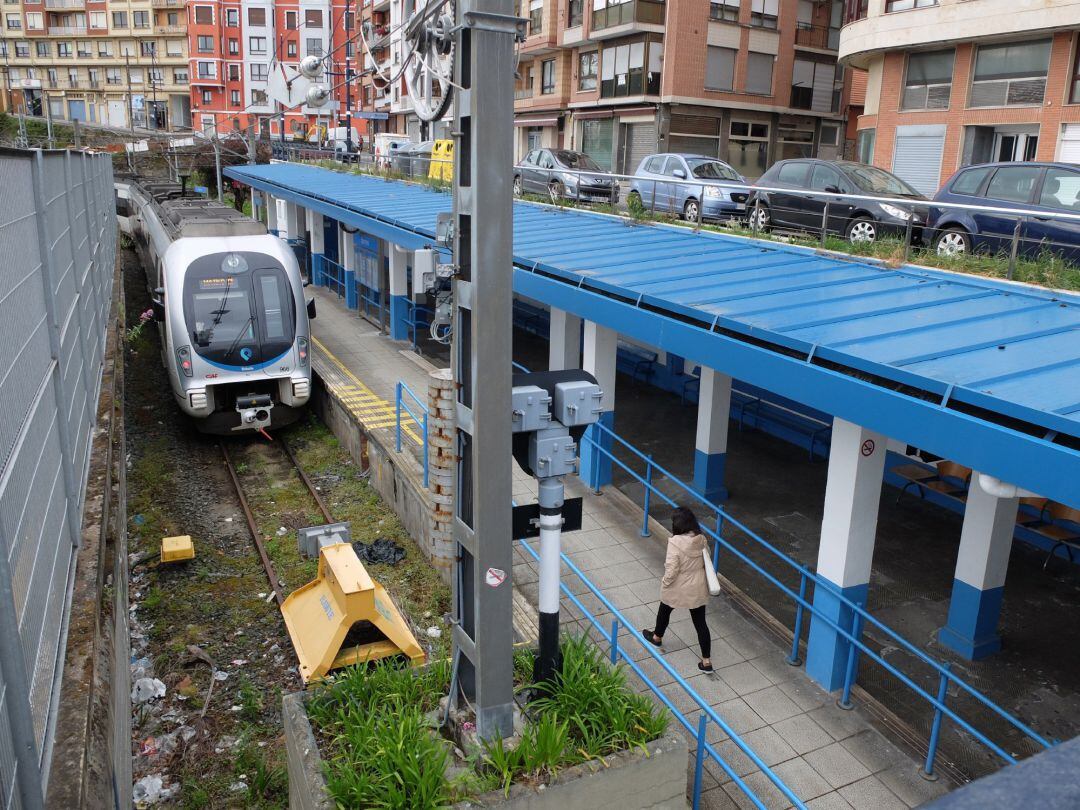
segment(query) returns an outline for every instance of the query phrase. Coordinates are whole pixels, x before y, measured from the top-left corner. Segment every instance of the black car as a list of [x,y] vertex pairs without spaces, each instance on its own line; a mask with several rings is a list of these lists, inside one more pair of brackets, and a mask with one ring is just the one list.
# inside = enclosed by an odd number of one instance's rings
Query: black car
[[[876,167],[849,161],[793,159],[776,162],[756,183],[747,204],[751,224],[762,230],[772,227],[820,232],[828,204],[827,232],[840,235],[853,242],[871,242],[883,236],[905,236],[910,221],[912,242],[918,242],[928,214],[925,197],[895,175]],[[848,196],[911,199],[912,206],[870,200],[852,199]],[[806,191],[822,192],[815,196],[797,193]]]

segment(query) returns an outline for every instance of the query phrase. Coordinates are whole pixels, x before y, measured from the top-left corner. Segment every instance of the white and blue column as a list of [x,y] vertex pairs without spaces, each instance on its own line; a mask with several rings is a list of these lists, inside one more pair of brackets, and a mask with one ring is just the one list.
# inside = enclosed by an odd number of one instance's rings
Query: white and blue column
[[279,233],[278,201],[273,197],[267,194],[266,199],[267,221],[267,229],[270,234],[277,236]]
[[938,639],[944,645],[969,660],[978,660],[999,651],[1001,646],[998,625],[1019,500],[1018,497],[1002,498],[986,492],[978,483],[978,473],[973,473],[968,493],[947,623],[939,632]]
[[582,322],[580,317],[564,310],[552,307],[549,313],[549,370],[581,369],[581,338]]
[[394,244],[390,244],[389,264],[390,328],[390,338],[396,340],[408,340],[409,334],[408,278],[409,256],[407,251]]
[[728,494],[724,482],[732,383],[731,377],[701,365],[694,465],[694,487],[710,502],[719,504],[726,500]]
[[350,233],[339,223],[339,251],[340,263],[343,268],[343,276],[344,294],[346,305],[349,309],[359,309],[359,299],[357,285],[355,280],[356,256],[356,248],[354,239],[355,233]]
[[316,286],[325,286],[324,269],[325,247],[323,217],[320,213],[307,208],[306,213],[306,221],[310,242],[311,264],[311,281]]
[[815,613],[812,617],[807,647],[806,670],[808,675],[828,691],[834,691],[843,685],[850,644],[832,625],[851,633],[855,621],[850,603],[866,604],[888,439],[883,435],[842,419],[834,418],[817,569],[819,580],[814,589],[813,602]]
[[285,233],[284,235],[286,239],[299,239],[301,236],[302,208],[297,204],[285,200]]
[[[594,376],[604,393],[601,402],[602,412],[597,424],[613,431],[614,415],[616,364],[618,333],[587,319],[584,324],[583,369]],[[581,463],[580,474],[594,490],[612,482],[612,462],[609,456],[594,446],[594,442],[610,453],[612,446],[612,438],[594,425],[590,425],[581,443],[580,457]]]

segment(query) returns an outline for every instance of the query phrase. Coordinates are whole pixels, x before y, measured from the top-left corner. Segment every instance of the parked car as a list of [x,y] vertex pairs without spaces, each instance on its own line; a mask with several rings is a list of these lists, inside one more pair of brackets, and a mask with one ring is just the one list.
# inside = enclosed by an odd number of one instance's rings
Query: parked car
[[703,220],[725,219],[743,214],[749,190],[747,181],[728,164],[715,158],[693,154],[667,153],[649,156],[641,162],[631,183],[630,205],[639,204],[644,208],[661,212],[679,213],[687,220],[696,221],[700,215]]
[[[1080,263],[1080,220],[1053,219],[1049,215],[1056,213],[1080,215],[1080,165],[1064,163],[1027,163],[1007,162],[966,167],[954,174],[934,197],[935,201],[980,205],[999,209],[1032,210],[1048,215],[1021,218],[1018,247],[1019,254],[1034,257],[1048,248],[1070,261]],[[932,231],[930,242],[940,256],[974,251],[1010,252],[1017,217],[998,211],[978,211],[932,207],[929,226]]]
[[593,201],[607,202],[617,199],[619,194],[619,185],[612,174],[604,170],[590,157],[583,153],[569,150],[544,148],[530,151],[514,168],[513,186],[515,195],[519,196],[523,193],[548,194],[552,200],[569,199],[588,202]]
[[[777,162],[756,182],[747,203],[751,223],[761,230],[773,227],[820,232],[828,203],[827,232],[843,236],[853,242],[871,242],[883,236],[905,236],[910,219],[912,242],[919,242],[928,214],[928,206],[921,204],[926,198],[898,177],[880,168],[850,161],[806,159],[790,159]],[[846,195],[909,199],[915,204],[910,207],[889,202],[851,199]],[[808,190],[823,193],[812,197],[798,192]],[[780,189],[776,191],[758,190],[764,188]]]

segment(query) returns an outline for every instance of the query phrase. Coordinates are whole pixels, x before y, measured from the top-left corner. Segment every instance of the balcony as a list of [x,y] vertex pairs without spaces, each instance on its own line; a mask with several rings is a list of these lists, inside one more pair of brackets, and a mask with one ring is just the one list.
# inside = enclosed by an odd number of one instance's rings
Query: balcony
[[85,9],[85,0],[45,0],[45,9]]
[[154,25],[154,32],[157,34],[175,34],[186,33],[186,27],[179,25]]
[[631,0],[627,2],[609,5],[604,8],[594,9],[592,13],[592,33],[594,39],[611,38],[635,31],[652,31],[662,32],[665,20],[665,3],[652,0]]
[[530,99],[534,97],[534,90],[531,86],[526,88],[515,88],[514,95],[515,100]]
[[48,34],[55,36],[81,36],[86,35],[87,31],[86,26],[48,26]]
[[175,8],[180,9],[184,8],[184,0],[150,0],[151,6],[155,8]]
[[840,29],[799,22],[796,26],[795,46],[834,51],[838,49]]

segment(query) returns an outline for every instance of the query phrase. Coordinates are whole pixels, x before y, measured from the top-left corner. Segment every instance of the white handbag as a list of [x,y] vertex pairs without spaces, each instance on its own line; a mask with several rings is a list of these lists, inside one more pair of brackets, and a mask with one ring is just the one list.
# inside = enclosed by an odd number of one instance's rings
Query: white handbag
[[702,550],[703,560],[708,588],[710,595],[715,597],[721,594],[721,588],[717,574],[713,566],[712,560],[707,547]]

